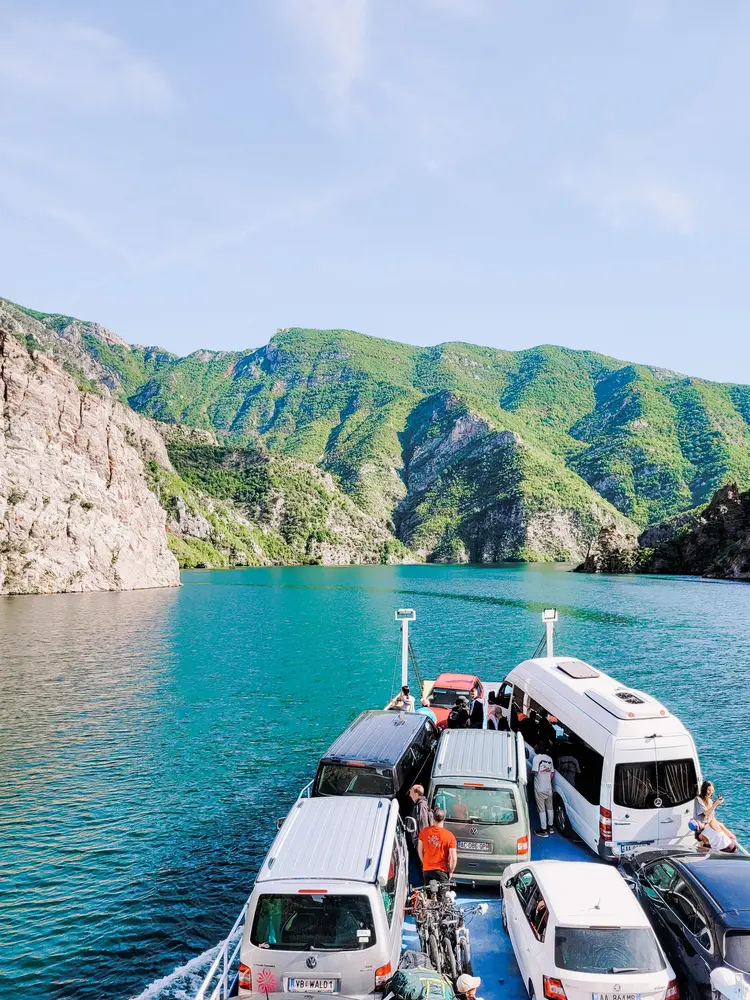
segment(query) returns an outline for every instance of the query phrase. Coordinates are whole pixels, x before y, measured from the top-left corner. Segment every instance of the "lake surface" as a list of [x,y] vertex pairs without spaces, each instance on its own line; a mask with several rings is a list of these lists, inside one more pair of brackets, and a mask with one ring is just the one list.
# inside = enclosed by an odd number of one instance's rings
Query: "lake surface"
[[274,833],[274,824],[312,774],[317,756],[361,709],[380,706],[390,695],[400,654],[394,608],[411,605],[418,614],[411,636],[425,677],[446,669],[465,669],[494,680],[532,653],[542,633],[541,609],[554,604],[561,611],[555,651],[580,656],[659,697],[693,730],[705,772],[725,795],[724,820],[750,842],[750,620],[750,589],[747,585],[683,579],[575,576],[560,566],[518,566],[499,568],[422,566],[325,569],[317,567],[184,573],[181,590],[0,599],[0,858],[2,862],[0,941],[0,995],[79,999],[188,996],[212,946],[228,932]]

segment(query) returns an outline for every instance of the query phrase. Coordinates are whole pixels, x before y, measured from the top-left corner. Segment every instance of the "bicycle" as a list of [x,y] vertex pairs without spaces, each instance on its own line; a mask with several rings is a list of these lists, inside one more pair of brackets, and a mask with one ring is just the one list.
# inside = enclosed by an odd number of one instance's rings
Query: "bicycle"
[[457,906],[453,882],[440,883],[434,881],[412,893],[410,909],[414,916],[422,950],[429,958],[438,973],[449,975],[454,982],[463,973],[471,974],[471,959],[470,936],[466,918],[487,912],[487,903],[480,903],[468,908]]

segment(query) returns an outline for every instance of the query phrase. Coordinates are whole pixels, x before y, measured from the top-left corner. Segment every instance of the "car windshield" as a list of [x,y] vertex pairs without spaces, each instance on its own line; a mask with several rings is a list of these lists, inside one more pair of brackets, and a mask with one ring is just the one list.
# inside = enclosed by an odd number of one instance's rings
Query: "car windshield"
[[672,760],[617,764],[615,768],[614,791],[614,800],[617,805],[632,809],[645,809],[680,806],[692,800],[697,793],[697,779],[694,762],[691,758]]
[[462,696],[468,699],[469,695],[468,689],[459,690],[454,688],[434,687],[430,695],[430,701],[432,706],[453,708],[457,697]]
[[580,928],[558,927],[555,934],[555,964],[560,969],[588,973],[620,975],[630,973],[649,973],[664,970],[665,962],[651,928]]
[[391,768],[384,767],[328,764],[322,767],[316,793],[321,796],[332,795],[367,795],[391,797],[394,793]]
[[514,791],[509,788],[486,788],[459,786],[447,786],[441,785],[436,788],[434,796],[434,804],[444,809],[447,821],[462,822],[471,822],[476,824],[509,825],[518,822],[518,811]]
[[375,944],[375,933],[370,902],[366,896],[299,893],[295,894],[263,894],[259,898],[252,928],[251,941],[253,945],[274,950],[306,951],[311,950],[362,950]]
[[725,959],[728,965],[746,974],[750,974],[750,933],[746,932],[734,933],[729,932],[725,939]]

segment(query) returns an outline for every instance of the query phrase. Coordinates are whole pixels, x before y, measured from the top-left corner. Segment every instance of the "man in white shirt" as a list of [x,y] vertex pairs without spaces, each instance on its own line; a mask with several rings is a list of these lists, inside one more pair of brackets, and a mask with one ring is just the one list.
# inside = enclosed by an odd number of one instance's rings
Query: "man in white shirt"
[[534,778],[534,793],[540,820],[540,829],[536,831],[537,836],[546,837],[554,831],[554,819],[552,781],[555,772],[554,763],[548,752],[548,747],[543,744],[533,758],[532,771]]
[[714,852],[729,853],[736,853],[738,849],[736,840],[731,832],[720,822],[712,818],[708,823],[702,824],[694,819],[690,821],[689,826],[695,830],[699,841],[703,846],[708,847]]

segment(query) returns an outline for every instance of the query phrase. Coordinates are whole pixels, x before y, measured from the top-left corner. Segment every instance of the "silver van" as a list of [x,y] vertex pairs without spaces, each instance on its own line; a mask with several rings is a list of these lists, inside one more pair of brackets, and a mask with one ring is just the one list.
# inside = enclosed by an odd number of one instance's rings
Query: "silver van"
[[430,801],[432,808],[439,805],[446,813],[445,826],[456,836],[458,861],[454,877],[458,882],[498,882],[507,864],[530,859],[530,835],[527,793],[527,776],[523,741],[519,734],[489,730],[467,729],[446,731],[441,737],[432,774]]
[[248,905],[240,957],[239,996],[270,992],[342,994],[360,998],[381,990],[398,966],[408,885],[407,850],[397,801],[386,798],[353,796],[299,798],[280,829],[258,875]]

